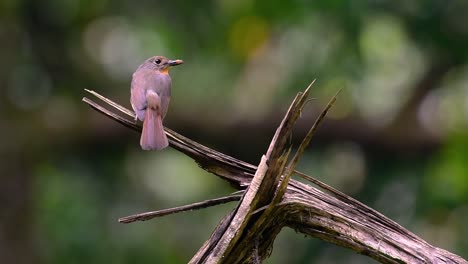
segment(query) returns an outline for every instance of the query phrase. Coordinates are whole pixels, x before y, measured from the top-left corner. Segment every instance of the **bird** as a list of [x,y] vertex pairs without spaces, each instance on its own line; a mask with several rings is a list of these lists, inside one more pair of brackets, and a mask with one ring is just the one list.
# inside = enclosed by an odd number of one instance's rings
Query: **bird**
[[154,56],[149,58],[139,66],[132,76],[131,87],[131,95],[130,99],[131,105],[135,113],[135,121],[139,120],[143,122],[140,144],[143,150],[160,150],[168,147],[168,140],[162,122],[167,113],[171,95],[171,89],[172,81],[169,75],[169,71],[172,66],[176,66],[184,63],[184,60],[171,60],[163,56]]

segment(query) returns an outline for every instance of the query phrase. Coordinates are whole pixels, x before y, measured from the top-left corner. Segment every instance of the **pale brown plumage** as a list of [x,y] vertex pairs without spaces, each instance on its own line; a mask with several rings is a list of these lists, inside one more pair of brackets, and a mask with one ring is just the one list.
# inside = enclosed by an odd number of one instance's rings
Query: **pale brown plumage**
[[143,127],[140,142],[142,149],[147,150],[159,150],[168,146],[168,141],[163,129],[162,121],[167,113],[171,95],[171,79],[169,75],[169,67],[183,64],[183,60],[170,60],[162,56],[155,56],[148,59],[142,64],[138,68],[134,73],[132,77],[131,90],[131,103],[132,107],[135,112],[135,118],[143,121]]

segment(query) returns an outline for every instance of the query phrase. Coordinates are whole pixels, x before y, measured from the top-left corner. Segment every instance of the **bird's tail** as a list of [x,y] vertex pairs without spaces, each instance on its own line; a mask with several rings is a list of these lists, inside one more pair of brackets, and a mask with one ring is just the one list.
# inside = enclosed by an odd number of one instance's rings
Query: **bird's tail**
[[160,150],[166,148],[168,145],[168,140],[166,135],[164,129],[162,122],[162,117],[160,111],[160,100],[159,96],[155,93],[148,93],[147,98],[148,106],[145,112],[145,117],[143,123],[143,127],[140,142],[140,144],[143,150]]

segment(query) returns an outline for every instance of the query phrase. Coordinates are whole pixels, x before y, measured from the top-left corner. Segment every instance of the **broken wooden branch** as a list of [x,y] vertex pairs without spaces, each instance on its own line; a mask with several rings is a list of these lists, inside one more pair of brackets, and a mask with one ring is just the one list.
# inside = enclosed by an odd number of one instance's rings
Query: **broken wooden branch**
[[[291,149],[288,139],[293,127],[301,112],[309,92],[310,85],[304,92],[298,93],[277,130],[268,150],[261,160],[258,167],[206,147],[166,128],[165,130],[171,146],[192,158],[204,169],[228,181],[234,187],[245,192],[238,206],[225,216],[208,239],[189,263],[257,263],[269,256],[275,237],[285,225],[299,232],[354,250],[358,253],[369,256],[383,263],[467,263],[464,259],[447,251],[433,246],[373,209],[327,185],[303,173],[295,171],[294,168],[318,125],[334,101],[334,97],[307,135],[293,159],[288,164],[288,159]],[[98,111],[135,131],[141,131],[141,126],[130,119],[118,115],[87,98],[82,100]],[[197,208],[194,204],[173,209],[168,209],[137,216],[133,219],[162,215]],[[133,118],[133,112],[94,92],[88,91],[107,104]],[[312,186],[290,179],[292,173],[297,174],[321,188],[324,192]]]
[[166,209],[148,212],[132,215],[125,217],[119,218],[118,222],[125,223],[131,223],[137,221],[146,221],[151,219],[181,212],[196,210],[226,203],[240,200],[242,196],[241,194],[234,194],[236,195],[231,195],[223,197],[217,198],[182,206]]

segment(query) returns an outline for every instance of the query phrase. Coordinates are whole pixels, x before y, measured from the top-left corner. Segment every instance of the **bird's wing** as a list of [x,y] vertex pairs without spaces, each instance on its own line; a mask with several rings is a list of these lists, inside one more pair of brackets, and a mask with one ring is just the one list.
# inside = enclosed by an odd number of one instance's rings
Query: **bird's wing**
[[169,75],[167,74],[155,74],[152,76],[153,80],[154,88],[153,90],[157,92],[160,97],[161,103],[160,108],[161,106],[161,116],[164,118],[168,110],[169,105],[171,96],[171,79]]
[[143,69],[139,69],[132,75],[131,90],[131,97],[130,99],[132,107],[136,114],[139,120],[143,120],[144,118],[145,110],[147,106],[146,91],[150,83],[148,80],[152,72],[148,70]]

